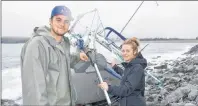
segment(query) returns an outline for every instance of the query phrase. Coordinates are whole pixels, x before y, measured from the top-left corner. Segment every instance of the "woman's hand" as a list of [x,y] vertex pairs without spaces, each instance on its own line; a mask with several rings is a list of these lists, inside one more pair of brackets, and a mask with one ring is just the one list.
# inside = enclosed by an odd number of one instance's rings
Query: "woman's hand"
[[115,57],[113,60],[112,58],[111,67],[113,67],[116,63]]
[[104,90],[108,91],[108,84],[105,82],[101,82],[103,83],[98,84],[99,87]]

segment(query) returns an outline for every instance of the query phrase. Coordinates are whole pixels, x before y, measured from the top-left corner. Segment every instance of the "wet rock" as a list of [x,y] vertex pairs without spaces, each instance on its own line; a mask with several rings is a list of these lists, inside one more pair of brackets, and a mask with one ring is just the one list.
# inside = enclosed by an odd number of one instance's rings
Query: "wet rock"
[[196,68],[194,72],[194,74],[198,74],[198,66],[195,66]]
[[195,45],[195,46],[191,48],[188,52],[184,53],[185,54],[198,54],[198,45]]
[[176,66],[178,67],[174,67],[173,70],[174,73],[185,72],[185,69],[181,66]]
[[181,78],[177,77],[171,77],[169,81],[169,83],[177,83],[181,81]]
[[174,91],[176,88],[177,87],[173,84],[168,84],[167,86],[166,84],[166,89],[169,91]]
[[154,70],[150,70],[151,73],[157,78],[163,82],[163,86],[159,86],[159,84],[155,79],[151,78],[152,77],[146,79],[146,85],[147,89],[146,90],[147,94],[146,95],[147,101],[150,105],[155,106],[157,105],[155,104],[159,104],[159,106],[198,106],[198,56],[190,55],[189,56],[178,58],[175,60],[170,61],[170,60],[163,61],[162,63],[157,63],[161,65],[148,66],[150,67],[154,67]]
[[160,56],[156,56],[158,57],[154,57],[151,59],[157,59],[162,57]]
[[189,82],[191,79],[192,78],[188,76],[184,76],[182,79],[187,82]]
[[177,65],[178,67],[180,63],[179,62],[179,61],[175,61],[173,64],[173,66],[177,67]]
[[169,94],[169,93],[167,89],[161,89],[160,91],[160,95],[164,95],[162,96]]
[[193,72],[196,68],[195,66],[191,64],[192,65],[187,66],[187,70],[185,71],[189,72]]
[[196,105],[191,103],[187,103],[183,106],[196,106]]
[[161,64],[163,65],[155,66],[154,69],[167,69],[167,64]]
[[198,78],[196,78],[192,79],[193,80],[189,83],[191,84],[196,85],[198,85]]
[[160,103],[150,102],[146,102],[146,106],[162,106]]
[[164,98],[160,95],[156,95],[154,99],[154,102],[157,103],[162,101],[163,99]]
[[166,103],[173,103],[178,101],[185,96],[187,96],[190,91],[190,87],[189,89],[190,86],[184,86],[186,87],[181,87],[177,89],[167,96],[164,101],[166,101]]
[[152,71],[154,69],[151,67],[147,66],[145,70],[148,71]]
[[196,88],[192,89],[191,90],[191,91],[188,95],[188,99],[192,101],[194,101],[198,95],[198,89]]
[[181,78],[179,77],[169,77],[171,78],[167,77],[165,77],[163,78],[164,86],[168,87],[169,86],[173,86],[173,87],[177,85],[177,83],[178,85],[180,81],[181,83]]
[[184,77],[184,73],[178,73],[172,76],[175,77],[176,77],[181,79],[182,77],[183,75]]
[[195,101],[197,104],[198,106],[198,95],[195,100]]
[[196,57],[193,57],[193,61],[194,65],[198,65],[198,56],[194,56]]
[[186,104],[182,103],[171,103],[168,105],[173,106],[184,106]]
[[14,100],[5,99],[1,99],[1,106],[19,106],[19,104],[16,104]]
[[148,102],[150,101],[146,102],[146,106],[155,106],[155,103],[153,102]]
[[156,83],[157,82],[153,81],[154,80],[150,77],[149,76],[146,80],[146,83],[150,85],[152,85]]
[[153,95],[149,97],[148,96],[147,101],[152,102],[154,102],[154,98]]
[[146,65],[151,66],[158,65],[156,63],[152,62],[148,62],[149,63]]

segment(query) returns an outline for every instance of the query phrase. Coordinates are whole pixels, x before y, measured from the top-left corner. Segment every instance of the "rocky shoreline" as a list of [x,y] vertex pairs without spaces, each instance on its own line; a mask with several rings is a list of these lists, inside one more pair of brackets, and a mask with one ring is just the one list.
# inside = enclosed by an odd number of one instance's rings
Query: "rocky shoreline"
[[[161,85],[156,81],[152,78],[148,76],[146,76],[146,86],[145,95],[147,103],[148,106],[198,106],[198,45],[197,45],[193,47],[188,51],[189,52],[184,53],[185,57],[181,58],[177,58],[176,60],[166,60],[159,64],[161,65],[154,64],[149,63],[149,66],[147,67],[147,71],[151,72],[155,77],[159,79],[162,83]],[[160,58],[159,56],[155,59]]]
[[[145,97],[147,102],[147,106],[198,106],[198,45],[197,45],[193,47],[187,52],[183,54],[187,56],[178,58],[175,60],[166,60],[160,63],[148,63],[147,71],[151,72],[152,74],[162,82],[162,84],[160,84],[151,77],[150,78],[147,74],[146,78],[146,82]],[[2,100],[1,101],[1,105],[4,106],[12,105],[13,106],[19,106],[14,100],[10,100],[4,99]],[[154,59],[158,59],[162,57],[158,56]]]

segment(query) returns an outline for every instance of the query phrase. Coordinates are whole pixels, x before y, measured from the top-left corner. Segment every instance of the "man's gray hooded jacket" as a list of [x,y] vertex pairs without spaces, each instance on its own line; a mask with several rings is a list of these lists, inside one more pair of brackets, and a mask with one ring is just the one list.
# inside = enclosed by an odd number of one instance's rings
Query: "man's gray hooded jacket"
[[33,37],[23,46],[21,53],[21,67],[22,87],[23,101],[23,105],[62,105],[71,106],[72,104],[72,100],[70,79],[70,66],[73,66],[75,62],[79,61],[79,54],[70,55],[70,48],[69,41],[66,37],[62,37],[65,38],[60,42],[56,42],[56,41],[52,36],[48,27],[44,26],[39,28],[33,33]]

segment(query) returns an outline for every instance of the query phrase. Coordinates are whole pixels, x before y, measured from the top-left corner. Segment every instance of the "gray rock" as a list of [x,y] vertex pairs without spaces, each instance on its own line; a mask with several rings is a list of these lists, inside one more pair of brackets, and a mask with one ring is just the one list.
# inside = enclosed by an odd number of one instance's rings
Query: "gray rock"
[[188,99],[192,101],[194,101],[198,95],[198,88],[196,89],[191,89],[191,91],[188,95]]
[[162,101],[161,104],[161,106],[167,106],[168,104],[168,102],[166,101]]
[[182,79],[187,82],[189,82],[191,79],[189,76],[185,75]]
[[189,58],[185,57],[187,58],[181,58],[180,62],[184,62]]
[[150,66],[157,65],[156,63],[147,62],[149,63],[146,65]]
[[177,77],[171,77],[169,83],[179,83],[181,80],[181,78]]
[[167,65],[174,66],[174,61],[172,60],[165,62],[169,64]]
[[195,45],[195,46],[191,48],[188,52],[184,53],[185,54],[198,54],[198,45]]
[[147,66],[145,70],[148,71],[152,71],[153,69],[154,68],[150,67]]
[[150,77],[148,77],[146,81],[146,83],[150,85],[154,85],[155,83],[155,81]]
[[196,67],[195,72],[195,74],[198,74],[198,66],[194,66]]
[[191,103],[187,103],[183,106],[196,106],[196,105]]
[[153,96],[149,96],[146,101],[153,102],[154,102],[154,97]]
[[183,63],[186,65],[193,65],[193,63],[192,59],[193,61],[192,57],[187,57],[186,61]]
[[146,106],[162,106],[160,103],[150,102],[146,102]]
[[175,61],[173,64],[173,66],[177,67],[180,63],[178,62],[180,61]]
[[163,97],[159,95],[156,95],[154,99],[154,102],[157,103],[161,102],[163,99]]
[[189,84],[198,85],[198,78],[193,78],[191,82],[189,82],[191,83]]
[[151,59],[157,59],[162,57],[160,56],[156,56],[158,57],[154,57]]
[[198,65],[198,56],[194,56],[193,59],[193,61],[194,65]]
[[185,69],[181,66],[176,66],[178,67],[174,67],[173,70],[174,73],[185,72]]
[[188,95],[188,94],[190,91],[190,86],[192,85],[187,85],[189,86],[181,87],[177,89],[167,96],[166,95],[165,101],[167,101],[169,103],[173,103],[179,101],[179,100],[187,95]]
[[186,104],[182,103],[171,103],[168,105],[173,106],[184,106]]
[[185,74],[181,73],[176,74],[180,76],[180,77],[185,76],[183,75]]
[[192,65],[187,66],[187,70],[185,71],[192,72],[197,68],[195,66],[191,64]]
[[[151,96],[150,95],[150,94],[148,90],[145,90],[145,95],[144,93],[145,97]],[[148,88],[147,86],[146,88]]]
[[174,91],[176,88],[175,84],[168,84],[165,86],[168,91],[171,92],[169,91]]
[[167,64],[161,64],[163,65],[155,66],[154,69],[167,69]]
[[12,100],[6,99],[1,99],[1,106],[18,106],[20,105],[14,102],[16,101]]
[[195,100],[195,101],[197,104],[198,106],[198,95]]
[[154,102],[148,102],[147,100],[146,105],[147,106],[156,106]]
[[160,91],[160,95],[167,95],[169,93],[167,89],[161,89]]

